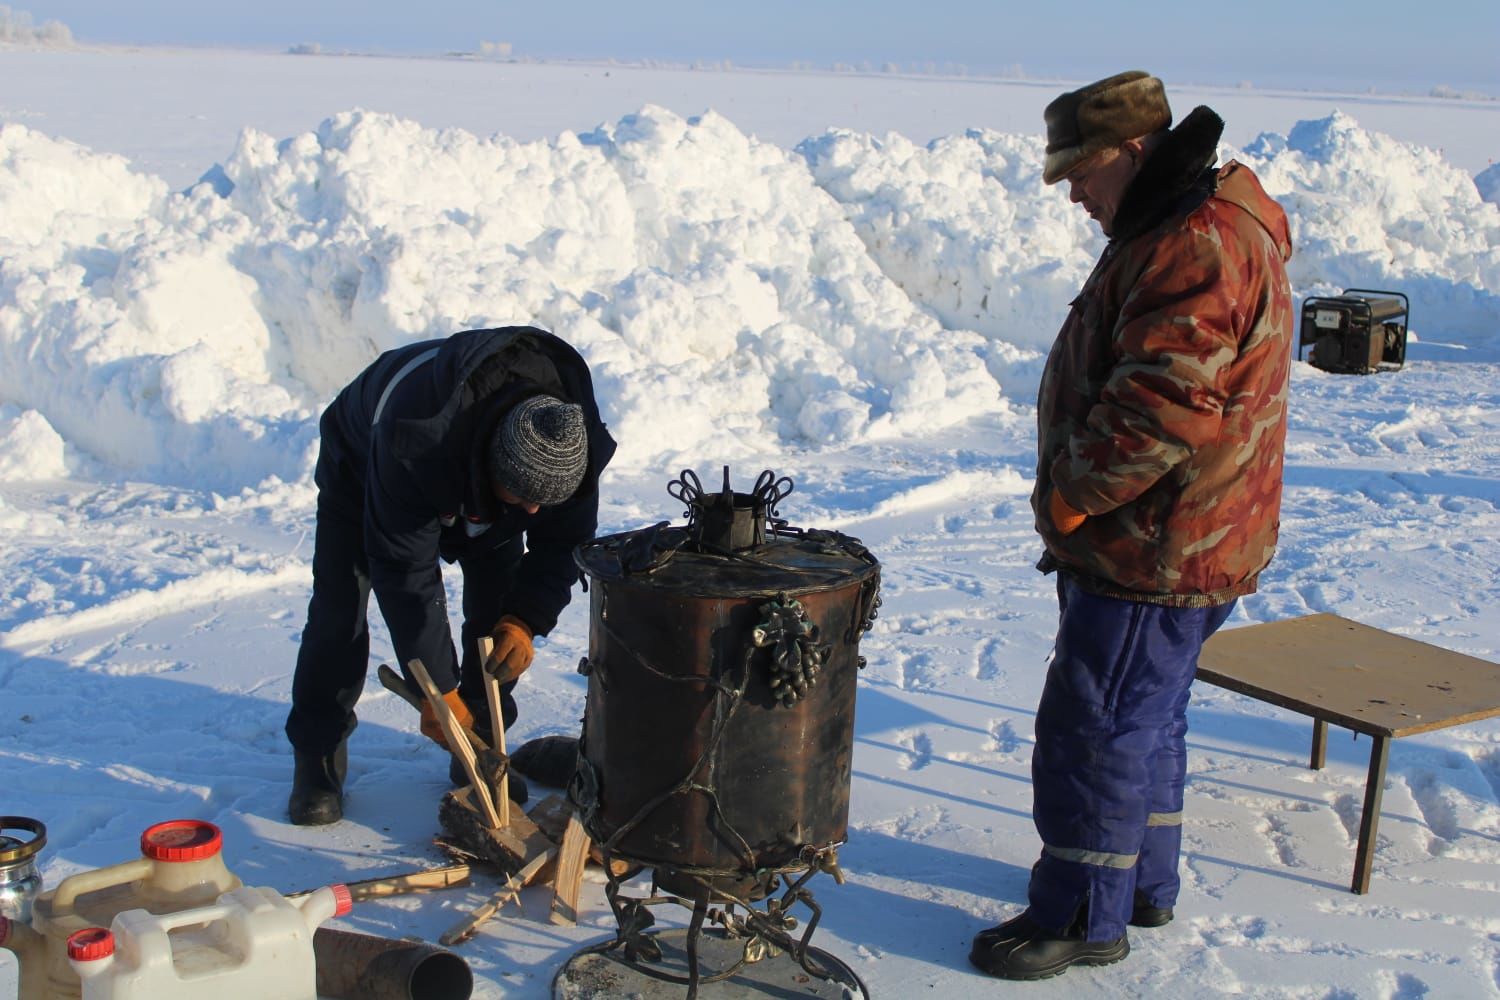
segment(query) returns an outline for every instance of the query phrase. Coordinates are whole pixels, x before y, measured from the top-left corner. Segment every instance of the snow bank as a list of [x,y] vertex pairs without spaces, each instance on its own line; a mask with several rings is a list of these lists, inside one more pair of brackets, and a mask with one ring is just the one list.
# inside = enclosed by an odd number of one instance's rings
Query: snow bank
[[1475,185],[1482,199],[1493,204],[1500,203],[1500,163],[1495,163],[1475,176]]
[[1041,138],[972,130],[963,135],[939,139],[923,148],[894,133],[883,138],[838,130],[803,142],[798,148],[820,186],[841,203],[872,258],[909,296],[950,328],[968,328],[1019,345],[1046,348],[1056,333],[1066,306],[1086,278],[1105,241],[1095,224],[1064,197],[1042,185],[1044,144]]
[[16,407],[0,405],[0,482],[56,478],[65,476],[68,471],[64,456],[65,442],[36,410],[19,411]]
[[1305,293],[1324,293],[1346,287],[1396,288],[1411,298],[1413,330],[1458,342],[1495,341],[1500,327],[1500,207],[1482,200],[1473,177],[1447,163],[1439,152],[1361,129],[1353,118],[1338,111],[1326,119],[1298,123],[1287,137],[1263,134],[1242,155],[1290,214],[1296,252],[1289,271],[1295,288]]
[[[965,326],[1022,345],[1045,348],[1055,334],[1063,312],[1105,244],[1096,227],[1057,190],[1042,186],[1043,142],[1038,138],[972,131],[918,148],[897,135],[883,139],[834,131],[798,146],[821,185],[843,204],[872,257],[917,302],[952,326]],[[1439,152],[1361,129],[1350,116],[1337,112],[1325,119],[1297,123],[1288,136],[1264,134],[1243,151],[1222,145],[1219,160],[1238,158],[1252,167],[1289,214],[1295,249],[1289,273],[1298,294],[1324,294],[1347,287],[1396,287],[1412,297],[1413,330],[1440,332],[1445,340],[1468,343],[1494,339],[1500,320],[1500,208],[1481,199],[1475,179],[1445,161]]]
[[[319,408],[380,350],[477,326],[529,323],[557,331],[591,360],[605,413],[630,465],[724,462],[765,444],[813,447],[934,430],[1007,405],[1000,383],[1009,363],[1047,344],[1103,242],[1091,222],[1040,180],[1040,140],[977,130],[918,146],[900,137],[829,131],[789,151],[750,137],[717,113],[690,119],[650,106],[607,127],[533,143],[445,130],[362,110],[337,115],[314,132],[281,139],[247,130],[230,156],[185,193],[131,171],[128,163],[10,124],[0,133],[0,403],[31,412],[63,442],[125,475],[226,491],[309,475]],[[1482,200],[1474,182],[1430,150],[1398,143],[1338,115],[1257,140],[1241,157],[1250,161],[1293,215],[1298,290],[1393,285],[1412,293],[1414,328],[1465,343],[1490,338],[1500,323],[1500,210]],[[25,475],[57,474],[57,462],[27,459]]]

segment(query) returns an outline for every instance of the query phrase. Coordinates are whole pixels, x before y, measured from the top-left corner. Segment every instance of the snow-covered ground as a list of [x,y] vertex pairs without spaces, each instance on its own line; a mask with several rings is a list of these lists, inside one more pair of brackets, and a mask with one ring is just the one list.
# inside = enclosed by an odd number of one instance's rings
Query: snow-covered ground
[[[885,607],[863,650],[846,887],[822,886],[819,944],[852,964],[876,996],[978,995],[995,987],[966,966],[969,937],[1019,907],[1038,844],[1028,816],[1031,726],[1056,620],[1051,581],[1037,574],[1030,510],[1034,389],[1042,355],[1103,240],[1063,193],[1040,185],[1040,110],[1059,85],[245,54],[0,51],[0,667],[1,811],[47,822],[46,880],[127,858],[145,825],[184,815],[223,826],[230,865],[248,882],[288,889],[429,865],[447,761],[373,679],[360,706],[345,822],[301,830],[283,820],[291,757],[281,732],[310,574],[316,412],[378,350],[474,326],[529,322],[558,331],[589,358],[620,453],[607,476],[601,530],[624,530],[681,514],[664,485],[685,467],[708,479],[727,462],[746,483],[768,466],[798,483],[782,510],[795,523],[857,534],[884,562]],[[1405,371],[1360,379],[1295,366],[1281,553],[1230,626],[1326,610],[1490,660],[1500,659],[1500,215],[1474,180],[1500,150],[1500,104],[1173,90],[1179,112],[1206,101],[1230,120],[1223,154],[1250,162],[1292,215],[1297,293],[1390,287],[1411,295],[1413,338]],[[1024,988],[1038,996],[1500,997],[1500,723],[1492,720],[1394,743],[1371,894],[1347,892],[1369,743],[1333,738],[1325,771],[1306,771],[1306,719],[1203,685],[1193,703],[1183,896],[1173,925],[1133,933],[1127,962]],[[555,968],[614,924],[593,882],[582,927],[567,932],[540,921],[542,893],[462,947],[480,979],[476,997],[545,997]],[[523,686],[522,718],[510,741],[577,728],[587,602],[574,601]],[[361,905],[343,924],[357,930],[434,939],[488,892],[483,887]],[[374,656],[393,655],[377,617]],[[14,969],[0,958],[0,998]]]

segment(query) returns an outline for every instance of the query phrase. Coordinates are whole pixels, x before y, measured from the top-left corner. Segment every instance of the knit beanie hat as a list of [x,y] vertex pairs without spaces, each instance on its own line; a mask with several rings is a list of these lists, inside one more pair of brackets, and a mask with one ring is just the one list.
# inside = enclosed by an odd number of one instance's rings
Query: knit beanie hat
[[1043,110],[1047,133],[1046,158],[1043,176],[1044,183],[1051,185],[1060,180],[1079,163],[1093,154],[1168,127],[1173,119],[1161,79],[1137,70],[1121,73],[1060,96]]
[[489,456],[491,477],[496,483],[523,500],[545,506],[560,504],[572,497],[584,477],[588,460],[588,439],[583,412],[580,406],[564,402],[550,395],[536,395],[519,402],[500,420],[491,437]]

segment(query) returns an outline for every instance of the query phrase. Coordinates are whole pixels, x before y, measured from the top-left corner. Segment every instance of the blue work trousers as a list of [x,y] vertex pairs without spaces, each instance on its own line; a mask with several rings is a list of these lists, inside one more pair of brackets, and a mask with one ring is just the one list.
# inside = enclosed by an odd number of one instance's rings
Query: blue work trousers
[[1137,888],[1153,906],[1172,906],[1176,901],[1186,760],[1186,711],[1201,645],[1230,615],[1234,603],[1202,608],[1171,607],[1095,595],[1062,574],[1059,581],[1060,626],[1036,720],[1032,767],[1035,823],[1044,845],[1041,859],[1033,870],[1029,888],[1029,915],[1039,925],[1063,933],[1081,928],[1089,941],[1113,941],[1125,933]]

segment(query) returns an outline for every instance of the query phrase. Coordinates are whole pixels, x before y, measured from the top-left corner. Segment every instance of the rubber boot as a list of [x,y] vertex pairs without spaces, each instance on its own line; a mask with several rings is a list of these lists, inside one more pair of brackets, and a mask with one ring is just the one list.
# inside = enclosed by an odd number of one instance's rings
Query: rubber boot
[[511,755],[512,766],[540,784],[555,788],[566,788],[574,775],[577,763],[579,742],[577,738],[558,735],[550,735],[527,741]]
[[347,744],[341,742],[331,753],[321,754],[294,751],[294,773],[292,790],[288,804],[288,815],[293,825],[306,826],[325,825],[339,821],[342,817],[342,790],[347,768]]

